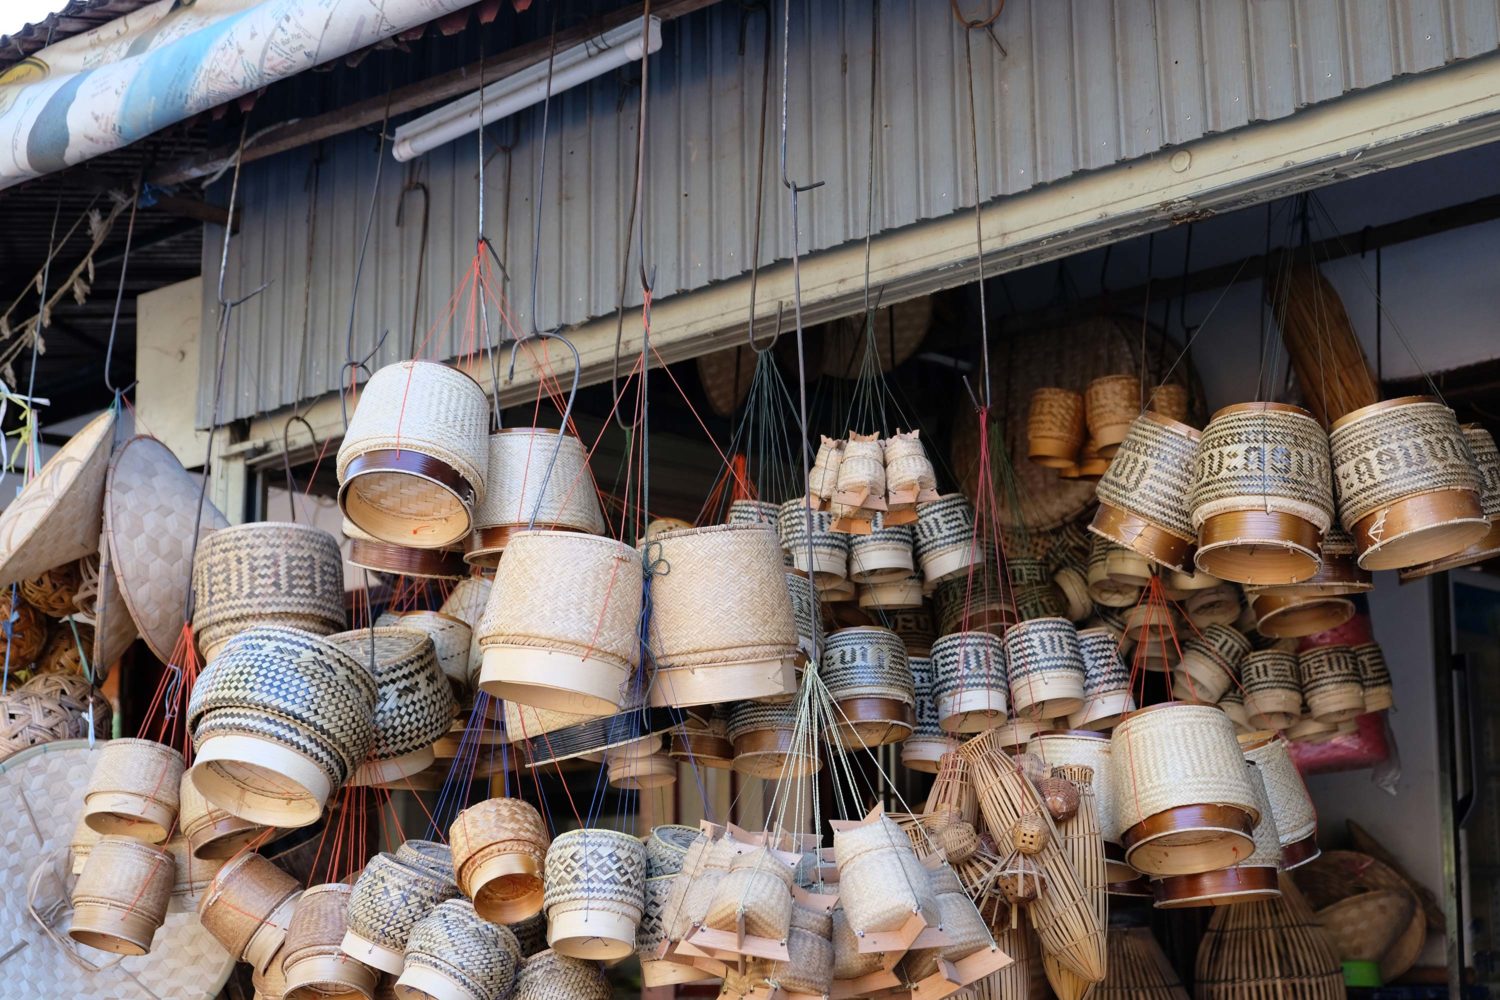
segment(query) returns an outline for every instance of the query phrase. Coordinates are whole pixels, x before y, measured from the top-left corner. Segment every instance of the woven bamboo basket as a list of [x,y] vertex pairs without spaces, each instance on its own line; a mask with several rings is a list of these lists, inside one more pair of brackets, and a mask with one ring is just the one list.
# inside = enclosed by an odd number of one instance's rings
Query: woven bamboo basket
[[816,773],[823,765],[804,730],[799,739],[795,705],[789,704],[766,704],[743,700],[731,708],[726,734],[734,747],[734,771],[750,776],[769,779],[803,777]]
[[1297,659],[1294,654],[1279,650],[1268,649],[1251,652],[1242,663],[1242,681],[1246,711],[1251,724],[1268,729],[1283,729],[1295,722],[1302,712],[1302,689]]
[[184,773],[180,782],[178,826],[187,842],[193,857],[202,860],[226,860],[235,856],[251,842],[265,831],[265,827],[236,817],[208,802],[197,789],[188,773]]
[[1333,521],[1334,505],[1327,434],[1307,410],[1286,403],[1238,403],[1218,411],[1205,428],[1194,467],[1191,504],[1191,520],[1198,533],[1195,566],[1221,579],[1248,584],[1290,584],[1313,577],[1320,567],[1320,539]]
[[85,822],[100,834],[124,836],[154,845],[165,842],[176,824],[184,764],[181,752],[155,741],[140,739],[118,739],[105,742],[85,793]]
[[933,671],[931,657],[908,654],[908,662],[913,676],[914,698],[914,729],[901,746],[901,762],[907,769],[936,774],[943,757],[958,748],[958,741],[941,729],[937,705],[933,693]]
[[1068,717],[1069,728],[1103,731],[1113,728],[1121,716],[1136,709],[1129,683],[1129,673],[1119,653],[1119,638],[1106,628],[1092,627],[1078,630],[1079,649],[1084,663],[1084,705]]
[[922,608],[925,597],[922,578],[919,572],[915,572],[899,580],[860,585],[857,592],[857,603],[861,610],[876,612],[891,612]]
[[1014,712],[1023,718],[1048,720],[1065,717],[1083,708],[1085,670],[1076,627],[1065,618],[1044,618],[1021,622],[1006,632],[1004,647],[1011,705]]
[[733,769],[734,749],[727,735],[728,713],[723,706],[719,706],[705,727],[701,728],[687,720],[672,734],[669,755],[679,761],[686,761],[692,768],[704,767],[723,770]]
[[346,913],[353,886],[347,883],[326,883],[311,886],[302,893],[297,903],[279,956],[285,982],[284,987],[286,1000],[319,1000],[324,997],[341,997],[351,1000],[355,995],[372,998],[380,975],[376,970],[344,955],[339,946],[347,927]]
[[916,567],[914,552],[914,534],[911,524],[887,525],[882,515],[877,514],[868,534],[851,535],[848,578],[859,584],[869,584],[901,581],[911,576]]
[[1182,657],[1174,669],[1173,692],[1177,699],[1215,705],[1227,690],[1238,683],[1241,663],[1251,650],[1251,643],[1243,634],[1227,624],[1211,623],[1182,640]]
[[1049,617],[1061,613],[1060,605],[1055,599],[1050,584],[1032,588],[1030,595],[1016,588],[1004,588],[993,561],[987,560],[982,564],[977,564],[970,572],[940,582],[932,588],[932,603],[936,612],[939,635],[963,631],[985,631],[1002,638],[1009,627],[1025,617]]
[[1242,905],[1216,908],[1199,947],[1195,972],[1195,997],[1199,1000],[1259,1000],[1266,997],[1296,997],[1300,1000],[1343,1000],[1346,995],[1341,966],[1327,936],[1290,880],[1282,877],[1282,898]]
[[548,949],[530,956],[521,968],[512,1000],[611,1000],[613,990],[603,971],[597,964],[572,958]]
[[1328,935],[1334,950],[1341,960],[1347,982],[1360,985],[1374,985],[1385,980],[1378,970],[1401,936],[1418,908],[1410,893],[1395,889],[1368,891],[1339,901],[1318,911],[1317,920]]
[[81,559],[97,551],[102,524],[102,499],[114,437],[116,414],[112,407],[91,420],[42,466],[37,475],[30,479],[0,515],[0,587],[38,576],[51,567]]
[[1316,744],[1327,742],[1335,737],[1339,731],[1339,724],[1322,722],[1309,716],[1304,716],[1285,729],[1285,734],[1291,742]]
[[[1130,552],[1101,536],[1095,536],[1092,542],[1086,576],[1090,596],[1096,604],[1113,608],[1133,607],[1140,599],[1141,585],[1119,579],[1109,573],[1112,556],[1118,564],[1120,553]],[[1144,560],[1130,553],[1136,561],[1144,564]]]
[[742,498],[731,501],[725,520],[725,524],[762,524],[776,528],[779,516],[780,505],[764,500]]
[[176,865],[169,851],[125,836],[102,836],[92,849],[72,893],[73,916],[67,933],[80,944],[121,955],[144,955],[150,951],[153,938],[165,919],[176,877]]
[[54,567],[19,583],[20,596],[29,605],[51,617],[64,618],[75,612],[74,599],[81,585],[82,579],[79,562],[75,560]]
[[918,983],[936,974],[941,980],[940,961],[957,963],[981,950],[990,948],[993,942],[989,928],[952,868],[944,866],[931,871],[931,881],[943,933],[949,938],[948,943],[937,948],[915,949],[907,954],[903,968],[907,980]]
[[1035,930],[1024,920],[1018,921],[1013,928],[1008,914],[1003,914],[1003,921],[992,927],[994,940],[1001,951],[1012,957],[1013,961],[1003,969],[988,976],[955,995],[966,1000],[1051,1000],[1054,996],[1045,977],[1044,956]]
[[437,867],[404,860],[391,853],[381,853],[370,859],[354,884],[347,911],[347,930],[340,944],[341,951],[354,959],[393,975],[398,975],[402,972],[404,952],[413,927],[438,904],[459,894],[450,870],[445,872]]
[[1353,603],[1345,597],[1311,595],[1287,597],[1266,593],[1251,594],[1251,607],[1256,619],[1256,630],[1264,636],[1281,639],[1303,637],[1335,628],[1352,618],[1356,610]]
[[1182,621],[1174,607],[1154,602],[1145,602],[1124,611],[1122,615],[1123,637],[1129,643],[1140,643],[1165,636],[1173,636],[1182,630]]
[[395,994],[403,1000],[490,1000],[510,994],[521,959],[519,942],[511,931],[482,919],[467,899],[450,899],[438,904],[413,927],[408,939],[403,969],[395,984]]
[[736,932],[742,927],[744,934],[781,942],[787,940],[793,908],[792,889],[794,882],[793,866],[769,847],[747,847],[731,861],[728,873],[718,882],[703,921],[704,926],[716,930]]
[[1393,685],[1390,673],[1380,646],[1372,642],[1358,644],[1352,647],[1359,665],[1365,713],[1386,710],[1393,706]]
[[454,869],[460,889],[473,901],[475,910],[485,919],[495,923],[509,924],[524,920],[541,911],[543,903],[543,869],[550,840],[545,823],[534,807],[518,798],[490,798],[460,812],[450,827],[449,834]]
[[966,573],[970,567],[984,562],[983,545],[976,540],[974,511],[968,500],[961,493],[944,495],[920,508],[915,530],[915,551],[924,579],[929,586]]
[[234,816],[263,825],[295,828],[317,821],[330,794],[352,776],[373,746],[376,681],[360,662],[320,636],[288,628],[254,628],[236,635],[198,678],[188,705],[188,727],[194,738],[195,758],[190,777],[205,799]]
[[1339,515],[1344,528],[1355,538],[1359,567],[1369,570],[1405,568],[1448,557],[1479,541],[1490,530],[1480,499],[1480,480],[1469,444],[1452,412],[1435,398],[1412,396],[1376,403],[1340,417],[1331,427],[1330,440]]
[[1321,549],[1321,565],[1314,576],[1294,584],[1257,586],[1253,588],[1256,594],[1288,598],[1330,597],[1371,591],[1374,587],[1372,574],[1356,565],[1354,540],[1334,521],[1323,537]]
[[904,643],[891,630],[872,626],[843,629],[828,634],[820,665],[820,676],[833,702],[834,723],[824,736],[848,748],[872,747],[903,741],[911,733],[914,723],[915,690]]
[[281,522],[254,522],[226,528],[202,538],[193,565],[194,632],[205,661],[214,660],[230,637],[250,627],[278,625],[326,635],[341,630],[345,624],[343,564],[337,540],[330,533],[311,526]]
[[548,921],[548,945],[555,951],[571,957],[599,960],[621,958],[633,951],[637,924],[644,905],[644,883],[646,875],[646,850],[640,840],[624,834],[600,829],[582,829],[560,834],[553,842],[546,855],[545,904]]
[[1400,575],[1402,581],[1423,577],[1431,574],[1484,562],[1500,555],[1500,450],[1489,431],[1478,425],[1463,425],[1463,432],[1473,454],[1480,483],[1481,509],[1490,526],[1489,531],[1468,547],[1455,554],[1401,570]]
[[[842,459],[839,463],[832,508],[836,520],[842,519],[858,509],[879,510],[886,507],[886,490],[884,447],[878,433],[862,434],[851,430],[844,443]],[[865,514],[857,519],[868,521],[869,514]]]
[[1364,693],[1358,657],[1349,645],[1324,645],[1304,649],[1298,656],[1298,667],[1304,701],[1308,714],[1319,722],[1337,724],[1354,718],[1364,712]]
[[1148,585],[1155,572],[1152,561],[1131,549],[1112,542],[1107,539],[1101,539],[1106,549],[1104,564],[1108,577],[1117,583],[1139,590]]
[[1139,874],[1124,863],[1120,828],[1115,803],[1118,794],[1112,783],[1112,774],[1109,763],[1111,744],[1108,735],[1087,731],[1052,731],[1039,734],[1026,744],[1025,751],[1035,754],[1049,767],[1087,766],[1092,770],[1090,785],[1095,814],[1095,820],[1103,845],[1107,868],[1108,882],[1112,884],[1131,880]]
[[[794,569],[811,574],[814,582],[822,591],[848,578],[851,546],[851,535],[833,531],[833,516],[827,511],[809,510],[803,498],[795,498],[780,505],[776,526],[782,552],[790,556]],[[809,547],[809,522],[811,526],[811,543]]]
[[488,434],[491,411],[483,389],[465,373],[441,363],[408,360],[379,369],[364,386],[338,453],[339,502],[344,514],[360,528],[383,541],[419,548],[442,548],[464,539],[472,529],[475,509],[484,503],[489,455]]
[[939,923],[940,917],[928,870],[923,866],[905,833],[888,816],[880,815],[861,822],[835,825],[833,842],[834,856],[839,873],[840,900],[849,928],[857,936],[898,930],[916,914],[921,914],[929,926]]
[[652,614],[648,632],[658,671],[650,693],[651,704],[684,707],[721,702],[730,691],[743,698],[775,697],[796,691],[795,667],[801,660],[796,623],[774,534],[762,525],[725,525],[672,533],[649,545],[650,563],[670,568],[651,577]]
[[477,630],[484,658],[478,686],[491,696],[551,710],[591,716],[613,715],[626,704],[626,688],[638,665],[641,604],[640,558],[632,548],[613,539],[559,531],[522,531],[513,535],[498,569],[486,612]]
[[794,906],[786,942],[789,957],[787,961],[756,959],[751,962],[752,980],[758,984],[773,984],[787,994],[819,997],[828,995],[833,988],[834,947],[832,941],[832,914],[822,907]]
[[703,834],[699,828],[683,825],[667,824],[653,827],[644,839],[647,851],[648,877],[652,878],[676,874],[682,870],[689,848]]
[[826,507],[837,487],[839,468],[842,462],[845,442],[841,439],[834,439],[822,434],[820,443],[808,475],[808,494],[805,500],[799,500],[804,506],[819,507]]
[[713,974],[682,961],[659,960],[655,957],[660,947],[668,940],[666,932],[666,912],[676,879],[675,875],[648,877],[645,884],[645,903],[642,917],[637,929],[636,952],[641,965],[643,985],[649,989],[714,978]]
[[377,627],[350,631],[330,636],[327,641],[366,666],[375,678],[377,693],[373,722],[375,735],[367,758],[347,781],[352,785],[393,784],[430,766],[435,758],[433,744],[447,733],[458,710],[451,686],[439,666],[434,645],[425,632],[401,627]]
[[455,617],[435,611],[420,610],[400,613],[393,623],[399,627],[422,632],[432,640],[439,667],[448,679],[456,697],[460,697],[468,689],[469,656],[473,638],[471,626]]
[[932,646],[938,635],[931,615],[926,608],[915,608],[896,612],[886,616],[888,626],[902,638],[909,656],[930,656]]
[[1137,417],[1096,488],[1101,505],[1090,524],[1090,530],[1159,564],[1181,571],[1189,564],[1195,539],[1187,498],[1192,488],[1193,466],[1200,434],[1197,430],[1148,411]]
[[1151,410],[1176,421],[1187,422],[1190,416],[1190,397],[1188,387],[1179,383],[1164,383],[1153,386],[1146,400],[1145,409]]
[[676,783],[678,775],[677,762],[664,752],[641,756],[624,756],[606,752],[607,777],[611,787],[635,791],[662,788]]
[[341,533],[349,541],[347,559],[352,565],[375,572],[421,579],[461,579],[469,573],[469,565],[464,562],[461,545],[430,549],[420,548],[383,541],[358,528],[346,517],[342,519]]
[[[1095,773],[1087,764],[1066,764],[1053,767],[1053,774],[1073,784],[1079,792],[1079,805],[1073,817],[1056,823],[1063,853],[1073,868],[1082,896],[1081,905],[1091,909],[1094,924],[1107,929],[1109,920],[1108,890],[1111,877],[1104,844],[1099,827],[1093,786]],[[1094,953],[1102,962],[1097,975],[1084,976],[1069,968],[1057,958],[1046,955],[1047,975],[1059,997],[1072,997],[1078,1000],[1092,994],[1092,984],[1102,980],[1107,970],[1107,940],[1094,939],[1091,943],[1105,954]],[[1064,984],[1071,988],[1057,989]]]
[[1414,902],[1409,921],[1379,959],[1381,978],[1388,982],[1398,979],[1415,964],[1424,948],[1428,934],[1427,922],[1420,897],[1413,885],[1392,868],[1373,857],[1354,851],[1330,851],[1297,872],[1294,881],[1311,906],[1321,911],[1345,899],[1375,891],[1394,891]]
[[1092,615],[1094,608],[1091,594],[1089,590],[1085,569],[1081,566],[1069,564],[1061,567],[1053,575],[1052,584],[1057,593],[1061,595],[1065,615],[1076,624],[1085,621]]
[[40,611],[7,589],[0,592],[0,621],[9,621],[9,635],[4,637],[4,643],[0,653],[12,671],[26,669],[40,656],[46,645],[48,637],[48,621]]
[[472,565],[495,567],[514,532],[531,527],[600,535],[605,532],[605,523],[583,444],[576,436],[544,428],[506,428],[488,436],[488,457],[484,499],[475,509],[473,530],[465,542],[465,559]]
[[1102,456],[1111,457],[1126,438],[1132,423],[1141,411],[1141,383],[1137,377],[1130,375],[1109,375],[1092,380],[1088,385],[1084,395],[1089,436]]
[[473,637],[470,652],[470,686],[473,687],[482,663],[482,653],[478,641],[479,626],[487,607],[489,597],[493,588],[493,581],[482,577],[470,576],[456,584],[440,608],[440,612],[456,618],[470,626]]
[[1008,684],[1004,646],[1000,639],[988,632],[970,631],[947,634],[934,642],[931,659],[931,692],[941,729],[946,733],[968,733],[981,732],[1005,718],[1007,711]]
[[893,512],[907,512],[907,517],[917,507],[937,498],[935,468],[920,438],[920,429],[903,432],[898,430],[883,442],[887,488],[888,507]]
[[1112,783],[1117,792],[1115,803],[1128,863],[1139,871],[1156,876],[1191,874],[1215,870],[1239,862],[1253,851],[1252,831],[1259,816],[1253,788],[1247,778],[1232,722],[1215,707],[1166,702],[1143,709],[1123,720],[1113,732],[1110,758]]
[[820,653],[823,642],[823,622],[816,589],[806,574],[793,569],[785,572],[784,577],[792,608],[798,635],[798,646],[808,661],[814,660]]
[[1264,784],[1270,806],[1274,814],[1281,847],[1281,863],[1283,870],[1292,870],[1317,858],[1321,854],[1317,842],[1317,818],[1315,809],[1302,776],[1292,760],[1286,739],[1273,732],[1257,732],[1239,736],[1245,757],[1256,765]]
[[208,892],[201,897],[198,908],[199,920],[233,958],[249,962],[257,972],[266,969],[284,942],[302,888],[296,880],[259,854],[246,852],[232,859],[217,873]]
[[1027,424],[1028,458],[1044,467],[1061,469],[1073,464],[1083,446],[1086,432],[1083,395],[1074,391],[1055,387],[1044,387],[1035,389],[1031,397]]
[[1110,927],[1108,935],[1108,974],[1093,993],[1094,1000],[1189,1000],[1189,996],[1173,967],[1147,927],[1117,927]]
[[[85,672],[83,659],[86,651],[93,648],[94,636],[92,627],[75,620],[51,631],[43,650],[36,659],[35,670],[37,674],[65,674],[82,678]],[[75,624],[78,629],[75,637],[73,630]]]
[[60,740],[84,738],[93,733],[108,733],[112,714],[110,703],[81,676],[43,674],[32,678],[0,699],[0,761],[31,747]]
[[1231,866],[1209,872],[1167,876],[1153,883],[1155,906],[1160,909],[1178,909],[1195,907],[1232,905],[1279,897],[1281,845],[1273,811],[1259,768],[1247,760],[1246,769],[1260,812],[1253,834],[1254,848],[1248,857]]

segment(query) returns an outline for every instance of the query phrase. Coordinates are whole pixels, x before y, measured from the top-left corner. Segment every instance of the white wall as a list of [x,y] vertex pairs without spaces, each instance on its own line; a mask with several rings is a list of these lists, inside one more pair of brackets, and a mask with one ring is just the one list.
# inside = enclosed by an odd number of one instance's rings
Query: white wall
[[207,435],[194,429],[198,393],[202,282],[200,276],[140,295],[137,300],[136,357],[137,386],[133,398],[143,433],[150,433],[167,445],[189,467],[202,465]]

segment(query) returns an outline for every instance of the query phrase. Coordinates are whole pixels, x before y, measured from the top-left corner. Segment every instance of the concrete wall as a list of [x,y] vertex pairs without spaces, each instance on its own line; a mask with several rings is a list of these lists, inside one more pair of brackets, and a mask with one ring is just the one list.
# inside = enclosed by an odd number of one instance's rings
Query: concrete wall
[[140,295],[137,300],[136,376],[139,382],[134,395],[135,407],[143,433],[151,433],[170,447],[187,466],[201,466],[206,447],[207,434],[194,429],[200,356],[202,309],[202,278],[197,277]]

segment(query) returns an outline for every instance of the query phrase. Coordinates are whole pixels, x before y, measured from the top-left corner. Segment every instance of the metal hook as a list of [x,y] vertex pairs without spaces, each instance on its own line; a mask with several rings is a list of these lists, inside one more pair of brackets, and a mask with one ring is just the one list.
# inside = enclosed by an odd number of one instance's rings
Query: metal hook
[[112,359],[115,346],[127,272],[133,240],[133,231],[143,183],[143,176],[138,173],[136,191],[133,198],[124,246],[122,254],[120,278],[107,343],[106,356],[104,364],[104,385],[112,393],[118,395],[121,391],[113,385],[111,377]]
[[380,353],[389,334],[389,329],[382,331],[375,345],[370,352],[357,361],[351,358],[345,361],[340,370],[340,389],[341,411],[343,424],[346,429],[348,425],[347,402],[347,387],[346,376],[356,371],[363,371],[367,376],[371,374],[368,364]]
[[289,435],[292,424],[299,422],[307,429],[313,446],[317,448],[319,444],[317,436],[311,424],[301,414],[295,414],[286,421],[283,430],[283,445],[282,454],[285,476],[289,495],[288,499],[290,511],[290,518],[293,523],[297,521],[295,500],[297,491],[290,458],[290,450]]
[[752,291],[752,310],[749,329],[749,340],[752,350],[758,355],[766,354],[774,348],[783,330],[783,318],[785,303],[778,300],[777,307],[775,326],[771,340],[764,348],[759,347],[755,338],[755,319],[753,310],[754,300]]

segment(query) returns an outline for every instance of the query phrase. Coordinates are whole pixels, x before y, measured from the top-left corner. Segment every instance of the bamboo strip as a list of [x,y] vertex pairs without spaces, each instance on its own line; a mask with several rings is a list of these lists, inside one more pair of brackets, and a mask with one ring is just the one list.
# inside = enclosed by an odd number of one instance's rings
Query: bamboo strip
[[1271,1000],[1292,996],[1302,1000],[1343,1000],[1346,996],[1341,966],[1327,935],[1289,877],[1281,876],[1282,898],[1216,908],[1200,945],[1195,969],[1196,1000]]
[[1301,387],[1305,403],[1325,427],[1341,416],[1379,400],[1378,390],[1339,295],[1313,262],[1301,260],[1275,269],[1266,289],[1282,332],[1282,338]]

